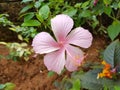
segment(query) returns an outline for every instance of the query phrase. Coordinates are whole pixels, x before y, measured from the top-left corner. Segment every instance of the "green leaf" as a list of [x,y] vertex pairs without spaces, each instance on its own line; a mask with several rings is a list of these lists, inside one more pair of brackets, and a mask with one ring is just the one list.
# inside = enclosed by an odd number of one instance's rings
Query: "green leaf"
[[5,84],[0,84],[0,90],[2,89],[3,90],[5,88]]
[[41,7],[39,11],[39,15],[42,16],[42,17],[44,20],[48,18],[50,11],[50,9],[48,5],[45,5]]
[[115,88],[114,86],[115,90],[120,90],[120,86],[115,86]]
[[6,42],[0,42],[0,44],[4,45],[8,45],[7,44]]
[[41,2],[40,1],[36,1],[34,5],[36,8],[39,8],[41,4]]
[[5,86],[4,90],[14,90],[16,86],[15,84],[11,83],[6,83]]
[[27,21],[33,18],[34,17],[34,13],[32,12],[28,13],[24,16],[24,21]]
[[33,0],[22,0],[23,3],[29,2]]
[[96,70],[91,70],[88,72],[82,75],[79,75],[79,77],[81,81],[81,87],[89,90],[101,90],[102,87],[103,89],[102,83],[101,85],[101,80],[99,79],[97,79],[97,74],[101,71],[98,69],[94,69]]
[[103,3],[101,4],[97,4],[97,7],[94,7],[93,10],[94,14],[97,15],[102,15],[105,10],[104,10],[106,7]]
[[102,85],[107,87],[107,90],[114,90],[114,86],[118,85],[116,86],[120,85],[120,81],[118,80],[116,80],[104,78],[102,80],[101,78],[101,83]]
[[120,9],[120,3],[119,1],[118,6]]
[[109,89],[105,86],[104,85],[104,90],[108,90]]
[[113,9],[117,10],[119,8],[118,4],[120,3],[116,2],[113,2],[111,6]]
[[48,77],[50,77],[54,75],[55,73],[53,71],[49,71],[48,73]]
[[88,7],[86,6],[88,6],[90,2],[88,1],[87,1],[83,3],[81,7],[82,8],[84,9]]
[[42,24],[37,20],[27,20],[29,21],[25,21],[22,25],[23,26],[40,26]]
[[110,15],[112,10],[113,9],[109,7],[105,7],[104,10],[104,12],[108,15]]
[[113,66],[117,66],[120,65],[120,41],[116,43],[115,53],[114,57],[114,61],[115,65]]
[[112,0],[103,0],[104,4],[109,5],[110,4]]
[[18,34],[18,39],[22,41],[23,41],[23,38],[21,34]]
[[105,49],[103,57],[106,62],[110,64],[111,64],[112,68],[116,67],[119,63],[120,65],[120,44],[119,40],[117,40],[113,42]]
[[81,8],[79,7],[83,4],[81,3],[77,3],[73,6],[76,8]]
[[83,10],[80,15],[82,17],[90,17],[91,15],[91,11],[89,10]]
[[41,15],[37,14],[36,15],[37,19],[42,23],[44,21]]
[[70,17],[74,16],[77,12],[77,9],[72,8],[68,9],[62,13],[69,15]]
[[59,86],[60,88],[60,84],[56,79],[53,84],[54,84],[54,86],[58,88]]
[[73,87],[69,90],[80,90],[81,84],[80,85],[80,80],[78,79],[73,82]]
[[23,50],[22,49],[19,53],[19,57],[22,57],[23,56],[25,51]]
[[114,21],[112,25],[109,26],[107,30],[108,32],[108,34],[111,39],[112,40],[113,40],[119,35],[120,31],[120,22],[116,21]]
[[91,26],[94,28],[99,24],[99,22],[94,14],[92,17],[93,22],[94,21]]
[[32,8],[33,6],[33,4],[30,4],[26,6],[20,11],[20,14],[25,12]]

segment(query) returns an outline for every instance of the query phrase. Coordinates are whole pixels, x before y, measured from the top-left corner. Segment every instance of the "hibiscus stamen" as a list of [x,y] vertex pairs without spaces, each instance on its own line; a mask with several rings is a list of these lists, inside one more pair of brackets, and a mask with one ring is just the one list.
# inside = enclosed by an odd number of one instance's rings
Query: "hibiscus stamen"
[[80,66],[84,58],[85,57],[81,57],[78,55],[76,55],[73,60],[74,65],[79,66]]

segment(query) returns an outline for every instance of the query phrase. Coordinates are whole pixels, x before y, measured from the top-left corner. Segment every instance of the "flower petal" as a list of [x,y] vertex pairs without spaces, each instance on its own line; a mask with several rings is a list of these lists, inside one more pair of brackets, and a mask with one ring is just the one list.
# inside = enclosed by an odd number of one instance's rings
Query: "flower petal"
[[60,14],[62,15],[58,15],[52,19],[51,20],[51,26],[55,36],[58,41],[63,41],[67,35],[71,30],[73,26],[73,22],[72,17],[71,19],[68,15]]
[[77,67],[80,66],[82,61],[83,61],[84,57],[84,53],[85,52],[81,51],[82,50],[77,47],[73,47],[75,46],[68,45],[66,48],[67,55],[66,66],[65,64],[66,68],[70,71],[74,71],[77,70]]
[[81,27],[79,27],[77,28],[72,31],[71,32],[68,36],[67,39],[70,44],[76,45],[81,47],[86,48],[90,47],[92,43],[92,38],[93,40],[92,35],[88,30],[87,30]]
[[33,40],[32,45],[35,52],[41,54],[48,53],[59,49],[58,44],[49,34],[45,32],[40,32],[42,33],[37,34]]
[[63,51],[58,50],[58,51],[53,52],[46,55],[45,55],[44,59],[44,63],[46,66],[48,70],[58,72],[56,73],[60,74],[64,67],[65,63],[65,49],[64,51],[62,50]]

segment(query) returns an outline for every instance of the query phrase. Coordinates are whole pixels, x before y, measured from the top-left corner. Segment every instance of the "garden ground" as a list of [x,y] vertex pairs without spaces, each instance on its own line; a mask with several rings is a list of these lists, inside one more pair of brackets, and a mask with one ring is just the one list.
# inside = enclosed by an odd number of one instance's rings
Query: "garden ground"
[[[44,65],[43,60],[43,56],[37,56],[37,58],[35,58],[31,56],[29,61],[27,61],[27,62],[21,59],[20,61],[7,60],[3,59],[0,60],[0,83],[2,83],[11,82],[16,84],[16,89],[14,90],[57,90],[54,86],[53,84],[55,80],[61,81],[60,80],[65,76],[63,75],[60,76],[56,74],[52,75],[54,76],[48,77],[48,71]],[[88,54],[86,58],[86,62],[89,61],[93,63],[93,62],[100,61],[100,51],[105,48],[105,46],[106,42],[104,38],[100,37],[95,37],[92,45],[89,49],[88,49],[84,51]],[[1,45],[0,46],[0,54],[2,55],[6,55],[8,54],[8,50],[5,46]],[[67,75],[71,74],[68,72],[67,72]],[[65,75],[66,73],[66,72],[64,73]]]

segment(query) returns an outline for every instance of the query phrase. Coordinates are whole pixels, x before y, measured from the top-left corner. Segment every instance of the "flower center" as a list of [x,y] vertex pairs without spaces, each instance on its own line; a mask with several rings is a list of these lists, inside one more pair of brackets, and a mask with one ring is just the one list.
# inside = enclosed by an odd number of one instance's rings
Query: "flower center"
[[64,47],[65,45],[65,41],[60,41],[59,43],[59,47]]

